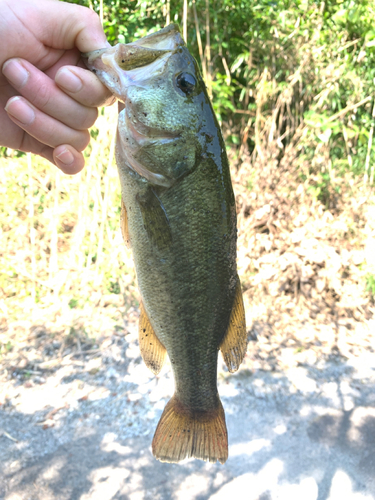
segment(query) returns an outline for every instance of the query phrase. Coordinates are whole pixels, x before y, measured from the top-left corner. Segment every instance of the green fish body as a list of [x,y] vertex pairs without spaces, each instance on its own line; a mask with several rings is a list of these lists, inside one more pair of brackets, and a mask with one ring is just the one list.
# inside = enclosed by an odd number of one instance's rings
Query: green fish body
[[154,373],[159,373],[168,352],[174,374],[175,393],[163,412],[153,439],[153,453],[160,461],[177,462],[189,456],[224,464],[228,455],[228,443],[224,412],[217,390],[217,356],[220,349],[230,371],[236,371],[245,355],[247,342],[242,295],[236,268],[236,210],[225,148],[219,127],[196,63],[183,42],[177,26],[171,25],[132,44],[117,46],[88,54],[88,66],[124,105],[119,115],[116,149],[116,158],[122,190],[122,229],[125,240],[132,248],[142,302],[139,329],[140,350],[147,365]]

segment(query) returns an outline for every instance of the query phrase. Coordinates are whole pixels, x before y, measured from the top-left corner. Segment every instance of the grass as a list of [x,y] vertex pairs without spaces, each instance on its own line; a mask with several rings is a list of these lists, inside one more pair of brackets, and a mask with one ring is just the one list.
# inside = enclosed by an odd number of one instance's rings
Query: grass
[[104,295],[120,295],[126,289],[127,300],[133,301],[137,296],[134,268],[130,251],[124,245],[119,227],[121,193],[114,158],[114,136],[118,110],[114,107],[102,109],[92,133],[93,139],[86,155],[86,167],[80,174],[70,177],[65,175],[46,161],[36,156],[26,155],[22,157],[2,158],[2,178],[0,186],[1,241],[0,248],[2,264],[0,271],[0,308],[11,320],[23,315],[33,315],[35,311],[52,307],[57,309],[94,307]]
[[366,283],[366,291],[368,291],[375,299],[375,274],[368,273],[365,277]]

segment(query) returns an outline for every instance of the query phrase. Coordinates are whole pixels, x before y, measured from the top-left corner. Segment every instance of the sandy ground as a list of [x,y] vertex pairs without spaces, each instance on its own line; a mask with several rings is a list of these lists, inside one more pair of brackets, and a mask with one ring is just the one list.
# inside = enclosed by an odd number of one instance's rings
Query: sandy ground
[[[309,500],[375,499],[375,357],[371,350],[364,350],[353,357],[332,356],[286,365],[273,371],[256,369],[250,353],[237,374],[231,376],[219,360],[219,391],[225,408],[229,435],[229,458],[225,465],[205,463],[197,460],[188,460],[180,464],[163,464],[153,458],[150,448],[152,437],[163,408],[173,391],[170,366],[164,367],[160,376],[154,377],[143,364],[138,351],[136,327],[134,323],[129,326],[127,335],[115,335],[105,341],[97,355],[66,356],[55,366],[47,364],[42,375],[28,372],[28,377],[17,375],[17,371],[4,370],[0,395],[0,500],[108,500],[121,499],[226,500],[231,497],[252,500],[300,499]],[[367,326],[375,348],[375,320],[369,320]],[[251,340],[249,352],[255,352],[258,343]]]

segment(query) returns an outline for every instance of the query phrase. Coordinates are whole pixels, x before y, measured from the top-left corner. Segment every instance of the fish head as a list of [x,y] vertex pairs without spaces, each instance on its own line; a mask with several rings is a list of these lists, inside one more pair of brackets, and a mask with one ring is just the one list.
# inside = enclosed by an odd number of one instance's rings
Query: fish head
[[207,113],[210,121],[214,117],[203,80],[196,62],[187,49],[177,26],[173,24],[161,30],[130,44],[121,44],[86,54],[87,65],[124,105],[119,115],[117,142],[117,163],[121,170],[121,162],[155,185],[170,187],[179,179],[193,170],[204,154],[206,142],[212,139],[212,135],[207,134]]

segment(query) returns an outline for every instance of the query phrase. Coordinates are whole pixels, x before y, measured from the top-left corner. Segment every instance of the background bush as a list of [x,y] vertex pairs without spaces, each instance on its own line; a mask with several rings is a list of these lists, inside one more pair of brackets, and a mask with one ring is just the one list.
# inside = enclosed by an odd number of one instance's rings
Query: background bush
[[81,0],[76,2],[90,7],[102,14],[104,29],[110,43],[127,42],[163,27],[168,20],[186,25],[188,46],[200,64],[210,92],[213,96],[213,104],[227,136],[227,144],[242,145],[241,154],[247,147],[252,153],[256,148],[256,142],[262,142],[262,136],[278,142],[278,155],[280,159],[289,144],[298,140],[300,156],[312,162],[317,148],[325,151],[325,162],[312,172],[322,174],[317,182],[317,194],[324,200],[324,190],[333,175],[341,175],[349,169],[356,175],[371,176],[371,166],[374,159],[374,147],[372,139],[373,122],[372,118],[375,70],[375,6],[372,1],[298,2],[261,0],[256,2],[248,0],[189,0],[185,20],[183,0],[152,1],[148,0],[93,0]]

